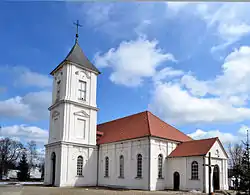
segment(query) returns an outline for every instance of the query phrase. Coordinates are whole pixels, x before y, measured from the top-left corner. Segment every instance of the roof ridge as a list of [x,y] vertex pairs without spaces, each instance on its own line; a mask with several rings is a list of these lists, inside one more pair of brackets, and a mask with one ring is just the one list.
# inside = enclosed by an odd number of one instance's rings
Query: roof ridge
[[185,143],[190,142],[200,141],[209,140],[215,139],[216,140],[219,138],[217,137],[214,137],[210,138],[200,139],[194,140],[194,139],[189,141],[185,141]]
[[167,125],[173,128],[182,134],[192,139],[191,142],[193,139],[192,138],[178,129],[172,125],[169,124],[154,114],[152,112],[148,111],[148,112],[158,119],[163,122]]
[[152,136],[150,123],[149,119],[150,121],[149,117],[150,119],[149,114],[151,112],[146,110],[145,112],[146,112],[147,120],[148,132],[149,130],[148,134],[151,136]]
[[119,118],[114,119],[110,121],[105,122],[98,124],[97,123],[97,127],[99,125],[101,125],[109,123],[114,122],[118,120],[127,118],[133,116],[145,113],[146,112],[148,111],[141,111],[143,112],[134,113],[136,114],[129,115]]

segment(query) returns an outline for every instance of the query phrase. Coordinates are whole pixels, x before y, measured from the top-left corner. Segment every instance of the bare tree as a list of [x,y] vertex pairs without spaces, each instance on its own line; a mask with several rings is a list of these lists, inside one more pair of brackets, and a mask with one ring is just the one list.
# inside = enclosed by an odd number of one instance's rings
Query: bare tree
[[241,144],[236,144],[232,145],[231,142],[228,147],[229,161],[229,166],[232,168],[234,168],[241,165],[242,157],[243,153],[244,149],[243,151],[243,145]]
[[242,170],[242,156],[244,152],[243,145],[241,144],[233,144],[235,145],[229,144],[228,148],[229,160],[229,166],[231,169],[235,178],[235,184],[236,190],[239,187],[238,180],[241,176]]
[[27,143],[28,157],[29,161],[28,159],[29,163],[29,175],[31,170],[35,165],[35,161],[37,158],[37,146],[35,141],[31,141]]
[[4,138],[0,139],[0,180],[2,179],[2,175],[5,174],[7,174],[9,164],[16,164],[16,160],[20,157],[20,155],[23,150],[23,145],[18,141],[8,138]]

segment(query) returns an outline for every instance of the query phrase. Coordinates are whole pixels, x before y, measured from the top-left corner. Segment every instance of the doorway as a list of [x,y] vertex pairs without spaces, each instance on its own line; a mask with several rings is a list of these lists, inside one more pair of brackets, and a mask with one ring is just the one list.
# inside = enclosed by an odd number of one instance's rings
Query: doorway
[[55,178],[56,164],[56,155],[54,151],[51,156],[52,166],[52,171],[51,169],[52,177],[52,182],[51,183],[53,187],[55,184]]
[[178,172],[174,172],[173,176],[174,186],[174,190],[179,190],[180,182],[180,176]]
[[213,183],[214,191],[217,190],[221,189],[220,188],[220,184],[219,171],[219,166],[217,165],[214,166],[213,175]]

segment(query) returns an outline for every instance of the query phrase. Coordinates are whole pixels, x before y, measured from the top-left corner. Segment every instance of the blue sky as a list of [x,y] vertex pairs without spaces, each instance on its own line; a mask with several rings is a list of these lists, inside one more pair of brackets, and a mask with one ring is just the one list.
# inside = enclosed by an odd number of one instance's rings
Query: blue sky
[[149,110],[163,120],[195,138],[201,138],[219,136],[224,143],[237,142],[243,138],[245,130],[249,127],[250,111],[249,97],[250,87],[250,20],[247,14],[250,7],[250,3],[223,3],[133,2],[128,3],[116,2],[109,3],[87,2],[0,2],[0,54],[0,120],[2,136],[11,136],[23,141],[36,140],[41,146],[47,142],[49,117],[47,109],[51,102],[51,78],[49,74],[65,57],[74,43],[75,29],[73,22],[79,19],[82,26],[79,31],[79,42],[86,55],[103,73],[98,77],[97,96],[97,103],[100,110],[98,114],[98,123],[103,122],[142,111]]

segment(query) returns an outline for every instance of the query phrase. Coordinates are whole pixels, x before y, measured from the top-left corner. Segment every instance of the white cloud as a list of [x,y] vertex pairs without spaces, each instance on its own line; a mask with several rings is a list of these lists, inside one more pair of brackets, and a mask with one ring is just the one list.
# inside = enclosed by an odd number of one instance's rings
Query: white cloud
[[19,73],[19,77],[17,81],[16,81],[19,87],[20,85],[29,86],[33,86],[42,88],[47,87],[51,87],[52,85],[52,80],[48,75],[44,75],[36,72],[33,72],[28,69],[24,69]]
[[247,131],[248,129],[248,133],[250,133],[249,129],[250,131],[250,128],[248,126],[244,125],[242,125],[238,131],[239,134],[245,138],[243,139],[245,142],[246,139]]
[[6,65],[0,67],[0,73],[3,73],[5,77],[11,79],[11,80],[15,86],[20,87],[31,87],[46,88],[50,88],[52,85],[52,78],[51,78],[47,75],[36,72],[34,72],[27,68],[22,66],[12,66]]
[[249,127],[245,125],[241,125],[240,130],[239,128],[237,132],[236,130],[234,134],[230,133],[222,132],[219,130],[207,130],[207,131],[200,129],[198,129],[192,133],[191,133],[187,135],[191,137],[194,139],[203,139],[215,137],[219,137],[220,141],[224,144],[227,144],[232,143],[232,144],[241,142],[246,140],[246,132]]
[[203,21],[206,23],[208,30],[216,35],[220,39],[219,44],[212,47],[211,51],[213,52],[218,50],[223,49],[230,45],[239,40],[243,37],[250,34],[250,20],[247,16],[250,8],[250,4],[246,3],[210,3],[212,2],[204,3],[205,2],[200,3],[192,2],[194,3],[188,2],[168,2],[167,5],[169,11],[166,12],[172,11],[170,14],[176,13],[173,15],[179,17],[184,12],[187,14],[199,17]]
[[234,135],[230,133],[220,132],[222,131],[216,130],[212,130],[206,131],[199,129],[196,130],[196,131],[190,134],[187,135],[191,137],[194,139],[203,139],[215,137],[219,137],[220,141],[224,144],[232,143],[236,143],[240,141],[241,138],[238,136]]
[[20,140],[21,141],[26,143],[27,142],[32,140],[36,142],[37,142],[37,144],[43,145],[47,143],[48,137],[48,131],[35,126],[31,126],[22,124],[22,125],[5,126],[0,129],[0,136],[4,137],[8,137]]
[[[151,24],[152,20],[158,21],[162,19],[163,11],[161,10],[163,3],[156,3],[152,2],[142,3],[138,2],[122,3],[123,2],[115,3],[110,3],[104,2],[106,3],[95,2],[97,3],[84,3],[79,6],[79,5],[73,9],[69,5],[69,10],[75,13],[77,9],[78,14],[83,17],[84,22],[92,28],[103,33],[110,35],[113,39],[122,38],[126,38],[131,36],[135,36],[137,34],[142,34],[145,30]],[[127,16],[129,12],[129,17]],[[133,18],[132,20],[129,18]]]
[[222,66],[222,74],[218,75],[212,80],[203,81],[197,80],[194,76],[190,75],[185,75],[182,79],[182,84],[190,90],[192,94],[198,94],[204,96],[208,94],[226,97],[232,100],[232,102],[236,101],[237,102],[241,101],[240,105],[244,104],[244,100],[246,101],[248,98],[247,93],[250,92],[250,85],[247,83],[250,83],[250,47],[246,46],[243,46],[237,49],[232,52],[226,57]]
[[170,67],[166,67],[157,72],[156,73],[153,78],[154,83],[155,82],[159,82],[163,80],[166,80],[167,78],[171,78],[169,79],[176,77],[182,76],[185,73],[181,70],[176,70]]
[[172,80],[171,82],[165,80],[155,82],[155,89],[152,95],[152,100],[149,106],[149,108],[168,121],[171,121],[177,123],[196,123],[239,122],[250,118],[250,109],[248,105],[250,89],[250,47],[246,46],[243,46],[236,50],[235,50],[228,55],[222,65],[222,73],[209,80],[198,80],[195,76],[190,73],[186,73],[179,79]]
[[207,123],[230,122],[240,122],[246,119],[250,119],[250,109],[242,107],[235,107],[226,101],[224,101],[219,98],[207,97],[203,98],[194,96],[184,89],[178,84],[168,83],[158,83],[153,94],[152,100],[148,108],[160,116],[165,120],[172,123],[186,124],[189,123]]
[[51,100],[51,92],[47,91],[42,91],[38,92],[33,92],[29,93],[22,97],[18,96],[4,100],[0,101],[0,113],[1,117],[22,118],[28,120],[42,120],[47,118],[48,116],[48,112],[47,108],[50,106]]
[[116,48],[111,48],[110,50],[103,54],[98,53],[95,57],[95,64],[101,68],[106,67],[110,67],[113,71],[110,76],[110,80],[117,84],[122,84],[128,86],[137,86],[141,84],[143,80],[143,78],[155,76],[156,72],[156,68],[160,66],[163,62],[170,61],[175,61],[174,57],[171,53],[166,53],[158,47],[158,42],[155,40],[149,41],[144,37],[140,37],[136,40],[132,41],[124,41]]
[[166,5],[167,3],[167,8],[170,9],[166,11],[172,10],[170,11],[172,11],[176,14],[184,8],[193,3],[189,2],[167,2]]

